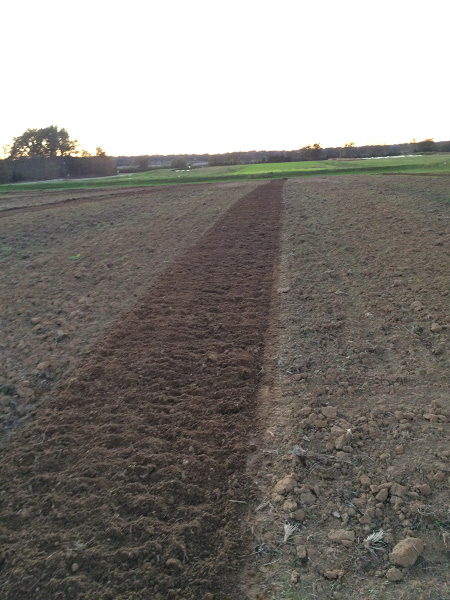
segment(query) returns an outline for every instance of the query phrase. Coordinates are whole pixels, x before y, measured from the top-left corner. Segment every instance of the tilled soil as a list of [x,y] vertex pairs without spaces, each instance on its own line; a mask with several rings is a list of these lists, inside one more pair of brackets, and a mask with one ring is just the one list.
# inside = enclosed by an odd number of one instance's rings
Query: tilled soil
[[[147,198],[153,194],[170,193],[174,191],[174,186],[151,186],[124,188],[77,189],[62,191],[53,191],[49,190],[37,191],[25,191],[0,193],[0,218],[16,213],[29,213],[56,208],[66,205],[78,205],[101,202],[109,203],[113,200],[124,200],[128,202],[130,198],[143,197]],[[211,184],[179,184],[175,189],[178,196],[181,192],[188,195],[192,190],[208,188],[209,192],[212,188]],[[236,184],[230,183],[228,187],[237,187]]]
[[51,191],[9,192],[1,194],[0,199],[0,218],[7,216],[13,213],[30,213],[59,207],[66,204],[83,204],[102,201],[109,201],[119,199],[127,200],[132,196],[142,195],[149,196],[152,192],[156,192],[161,189],[156,187],[151,188],[148,187],[144,188],[134,188],[126,190],[113,189],[85,190]]
[[0,213],[0,329],[0,443],[13,434],[16,427],[34,411],[44,396],[75,368],[82,354],[113,321],[151,285],[159,274],[189,248],[193,246],[230,206],[258,185],[251,183],[220,184],[120,190],[93,192],[88,190],[50,193],[8,194],[8,199],[0,196],[0,207],[20,201],[20,210]]
[[95,599],[227,599],[239,597],[233,576],[242,552],[239,519],[252,487],[245,475],[249,433],[254,428],[255,400],[261,375],[265,332],[267,328],[275,263],[279,249],[279,232],[283,181],[276,181],[260,186],[237,202],[196,245],[166,271],[135,307],[90,351],[62,391],[48,399],[34,418],[18,432],[3,454],[2,563],[0,584],[4,600]]
[[282,248],[279,310],[271,357],[274,381],[260,400],[260,422],[267,424],[259,442],[258,460],[250,471],[260,489],[249,519],[255,533],[254,550],[248,563],[247,586],[250,599],[386,599],[442,600],[450,598],[449,578],[450,520],[449,490],[450,476],[448,369],[450,318],[450,247],[448,179],[433,177],[361,177],[291,180],[283,188],[286,211]]

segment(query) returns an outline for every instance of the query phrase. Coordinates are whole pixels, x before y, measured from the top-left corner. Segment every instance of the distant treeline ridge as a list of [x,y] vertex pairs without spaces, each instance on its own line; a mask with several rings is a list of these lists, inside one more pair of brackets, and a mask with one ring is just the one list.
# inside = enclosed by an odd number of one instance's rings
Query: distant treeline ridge
[[318,144],[291,151],[248,151],[213,154],[156,155],[134,156],[120,156],[116,158],[116,164],[119,171],[132,172],[161,168],[174,168],[183,169],[189,167],[236,165],[267,163],[295,162],[300,161],[336,159],[350,159],[417,154],[428,152],[450,152],[450,141],[435,142],[431,139],[418,142],[413,142],[398,144],[357,146],[351,145],[333,148],[323,148]]
[[335,159],[352,159],[427,153],[434,152],[450,152],[450,141],[435,142],[430,139],[417,142],[412,142],[400,144],[356,146],[350,143],[343,147],[323,148],[318,144],[291,151],[256,151],[234,152],[219,154],[151,155],[139,156],[122,156],[116,157],[100,156],[78,157],[72,156],[8,158],[0,161],[0,183],[9,183],[29,181],[39,181],[59,179],[110,176],[122,172],[138,172],[161,168],[183,169],[207,166],[216,166],[290,162]]

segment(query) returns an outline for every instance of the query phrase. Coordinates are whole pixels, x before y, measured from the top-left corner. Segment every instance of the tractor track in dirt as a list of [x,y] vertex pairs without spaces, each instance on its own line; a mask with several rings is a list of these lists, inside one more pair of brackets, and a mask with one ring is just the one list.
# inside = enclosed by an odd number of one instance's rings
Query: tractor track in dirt
[[242,548],[242,534],[238,522],[252,489],[245,472],[250,434],[253,430],[273,285],[274,265],[278,257],[283,180],[263,184],[239,200],[196,245],[164,273],[154,287],[94,347],[66,385],[47,402],[5,450],[3,459],[2,546],[0,586],[4,600],[93,599],[216,600],[242,597],[236,588],[238,563]]

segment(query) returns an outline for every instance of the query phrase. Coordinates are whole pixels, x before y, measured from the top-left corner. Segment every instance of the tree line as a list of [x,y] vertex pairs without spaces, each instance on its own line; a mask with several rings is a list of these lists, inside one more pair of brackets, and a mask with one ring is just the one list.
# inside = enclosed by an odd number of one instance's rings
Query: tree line
[[413,140],[407,143],[357,146],[351,141],[341,147],[325,148],[319,143],[308,145],[297,150],[232,152],[219,154],[205,154],[121,156],[115,158],[107,156],[101,147],[97,147],[95,156],[80,148],[79,142],[71,139],[66,129],[60,129],[55,125],[39,129],[28,129],[21,135],[15,138],[11,146],[3,147],[3,154],[7,157],[0,161],[0,183],[114,175],[118,170],[124,172],[137,172],[160,168],[185,169],[207,166],[216,166],[307,161],[318,161],[330,159],[353,159],[427,153],[432,152],[450,152],[450,141],[436,142],[432,138],[420,141]]
[[301,161],[315,161],[333,159],[353,159],[375,157],[397,156],[411,154],[420,154],[426,152],[450,152],[450,141],[436,142],[432,138],[418,142],[414,140],[408,143],[357,146],[352,142],[347,142],[343,147],[335,147],[323,148],[320,143],[311,144],[297,150],[287,151],[260,151],[238,152],[210,155],[208,165],[226,165],[260,163],[294,162]]
[[3,147],[4,160],[0,160],[0,183],[57,179],[114,175],[117,171],[115,160],[107,156],[101,147],[97,147],[95,157],[79,147],[79,142],[71,139],[66,129],[51,126],[39,129],[28,129],[21,135],[13,139],[12,145]]
[[315,143],[296,150],[264,151],[249,151],[214,154],[155,155],[135,156],[120,156],[116,158],[117,169],[123,172],[135,172],[161,168],[184,169],[205,166],[216,166],[309,161],[316,161],[332,159],[357,159],[362,158],[396,156],[434,152],[450,152],[450,141],[435,142],[432,138],[417,142],[416,140],[406,143],[357,146],[351,141],[340,147],[323,148],[320,143]]

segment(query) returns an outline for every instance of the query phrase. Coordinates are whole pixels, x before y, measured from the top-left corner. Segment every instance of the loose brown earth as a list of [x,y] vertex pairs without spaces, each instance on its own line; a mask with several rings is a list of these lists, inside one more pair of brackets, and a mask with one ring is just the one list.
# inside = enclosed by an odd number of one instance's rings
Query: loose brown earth
[[274,263],[278,254],[282,181],[259,186],[236,203],[190,251],[168,268],[153,287],[84,358],[83,364],[74,371],[67,386],[43,405],[33,420],[17,434],[5,452],[3,463],[3,567],[0,575],[4,599],[94,598],[161,599],[233,598],[233,572],[237,567],[241,541],[238,523],[249,488],[244,472],[262,364],[264,337],[268,320]]
[[[8,224],[6,240],[15,250],[5,258],[7,306],[2,350],[8,361],[3,379],[5,432],[10,433],[25,419],[6,445],[4,455],[2,561],[0,588],[5,599],[203,599],[207,600],[406,599],[449,600],[450,503],[448,366],[450,209],[447,177],[354,176],[291,180],[264,185],[242,183],[137,191],[130,204],[130,191],[86,193],[10,199],[7,207],[22,206],[0,217],[0,226]],[[112,322],[134,297],[139,296],[135,306],[111,327]],[[278,247],[282,187],[285,210]],[[29,210],[30,204],[56,204]],[[81,260],[67,261],[80,251]]]
[[[122,311],[151,285],[160,272],[197,241],[235,201],[257,186],[251,183],[184,186],[181,191],[174,188],[100,191],[61,192],[25,195],[21,193],[0,196],[0,288],[2,328],[0,339],[0,441],[12,433],[20,421],[28,417],[46,394],[78,364],[80,355],[114,320]],[[3,210],[14,206],[20,206],[19,210]]]
[[[259,486],[258,498],[249,515],[254,540],[245,582],[252,599],[443,599],[449,599],[450,504],[448,363],[450,276],[449,179],[390,176],[291,180],[284,187],[285,212],[278,311],[273,317],[272,346],[266,350],[270,373],[260,399],[260,423],[265,425],[260,434],[258,458],[249,470]],[[426,546],[414,566],[396,567],[388,557],[397,543],[410,536],[419,549],[423,541]],[[284,544],[284,524],[292,524],[296,529]],[[367,536],[382,531],[378,543]]]

